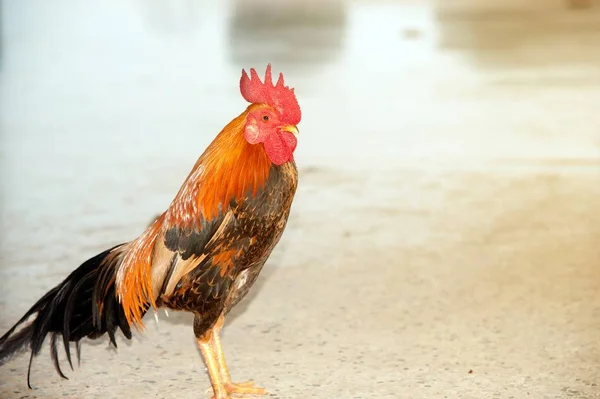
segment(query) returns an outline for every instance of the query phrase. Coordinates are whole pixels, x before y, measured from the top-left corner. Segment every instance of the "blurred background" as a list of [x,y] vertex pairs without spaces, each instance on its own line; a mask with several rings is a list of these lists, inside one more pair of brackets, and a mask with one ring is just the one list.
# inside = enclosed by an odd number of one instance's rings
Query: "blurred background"
[[[235,378],[253,378],[278,398],[568,398],[600,398],[600,25],[599,0],[385,0],[226,0],[106,0],[101,2],[66,0],[2,0],[0,59],[1,220],[0,263],[0,326],[4,332],[44,293],[88,257],[112,245],[132,239],[167,206],[202,151],[226,123],[246,108],[238,87],[241,68],[263,70],[268,61],[296,90],[303,112],[297,156],[301,182],[287,230],[254,291],[231,319],[223,341]],[[26,355],[0,371],[0,397],[160,397],[197,398],[209,386],[201,359],[194,349],[190,317],[161,317],[161,322],[115,352],[106,349],[106,342],[84,344],[82,364],[65,382],[55,375],[46,352],[35,362],[32,377],[36,391],[26,390]]]

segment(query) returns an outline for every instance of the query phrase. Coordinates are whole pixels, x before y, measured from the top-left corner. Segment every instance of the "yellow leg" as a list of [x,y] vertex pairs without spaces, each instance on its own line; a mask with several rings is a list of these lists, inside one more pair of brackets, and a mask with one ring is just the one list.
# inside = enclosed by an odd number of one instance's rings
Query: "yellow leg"
[[212,331],[207,336],[197,340],[198,345],[201,352],[208,371],[214,395],[212,399],[230,399],[230,397],[223,381],[219,369],[219,364],[216,358],[216,355],[212,347]]
[[210,343],[218,364],[220,379],[224,385],[225,389],[228,393],[259,395],[264,395],[268,392],[263,388],[259,387],[255,387],[252,381],[241,383],[232,383],[229,371],[225,360],[220,338],[220,331],[224,322],[224,318],[220,316],[220,318],[213,328],[212,333],[211,341]]

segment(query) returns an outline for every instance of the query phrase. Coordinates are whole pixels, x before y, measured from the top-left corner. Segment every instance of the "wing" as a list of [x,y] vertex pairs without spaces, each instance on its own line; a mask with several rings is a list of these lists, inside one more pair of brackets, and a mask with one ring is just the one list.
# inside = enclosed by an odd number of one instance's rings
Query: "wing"
[[[246,252],[254,240],[245,233],[243,221],[239,220],[233,208],[229,208],[225,213],[210,221],[204,222],[198,227],[187,229],[175,226],[166,228],[164,233],[156,242],[153,259],[152,276],[154,297],[175,307],[189,310],[194,309],[201,311],[207,301],[223,300],[236,273],[237,259]],[[183,295],[185,290],[188,295]]]
[[[216,216],[209,219],[200,218],[201,223],[178,223],[178,219],[172,217],[171,208],[154,221],[139,238],[128,244],[126,254],[117,274],[117,291],[129,324],[143,328],[142,318],[148,306],[157,307],[160,303],[176,309],[195,311],[209,299],[213,298],[212,302],[226,294],[235,272],[236,259],[246,251],[254,240],[246,235],[249,219],[243,214],[236,215],[239,206],[236,200],[231,200],[224,212],[219,211]],[[181,284],[187,283],[182,290]]]

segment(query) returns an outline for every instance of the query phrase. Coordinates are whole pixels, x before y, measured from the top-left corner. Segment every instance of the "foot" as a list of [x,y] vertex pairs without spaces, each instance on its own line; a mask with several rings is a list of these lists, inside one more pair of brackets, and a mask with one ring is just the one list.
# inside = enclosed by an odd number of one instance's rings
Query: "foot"
[[231,383],[225,384],[225,388],[228,393],[238,394],[259,395],[266,395],[267,393],[266,389],[261,387],[256,387],[252,381],[241,383]]

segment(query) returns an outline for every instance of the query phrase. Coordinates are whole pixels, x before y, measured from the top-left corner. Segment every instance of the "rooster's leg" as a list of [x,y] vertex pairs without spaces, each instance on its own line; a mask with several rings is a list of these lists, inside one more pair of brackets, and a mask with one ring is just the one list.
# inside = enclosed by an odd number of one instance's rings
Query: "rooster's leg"
[[229,371],[225,360],[220,338],[220,331],[224,322],[224,318],[221,316],[213,328],[212,335],[211,345],[216,357],[218,365],[221,380],[224,384],[226,391],[230,393],[244,394],[263,395],[267,393],[265,389],[260,387],[255,387],[252,381],[241,383],[232,383]]
[[212,331],[209,331],[209,333],[202,337],[197,339],[198,346],[201,351],[204,361],[208,370],[209,375],[214,394],[213,399],[229,399],[229,395],[227,391],[219,370],[219,364],[216,358],[216,355],[211,344],[212,342]]

